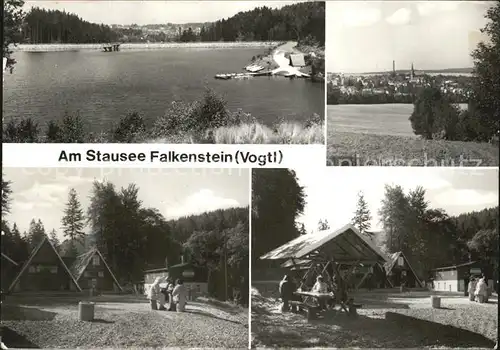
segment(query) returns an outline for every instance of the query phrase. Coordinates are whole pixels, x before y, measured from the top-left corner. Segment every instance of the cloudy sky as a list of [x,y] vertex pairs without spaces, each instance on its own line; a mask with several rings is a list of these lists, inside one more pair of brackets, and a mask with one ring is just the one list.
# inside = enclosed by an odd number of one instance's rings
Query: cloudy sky
[[340,227],[350,222],[356,209],[357,195],[359,191],[363,192],[372,216],[372,229],[380,230],[377,213],[384,195],[384,184],[402,186],[406,193],[420,185],[426,190],[426,198],[431,208],[442,208],[450,215],[455,215],[476,210],[497,206],[499,193],[498,180],[498,169],[469,169],[398,167],[336,167],[319,171],[315,168],[307,168],[295,169],[300,184],[305,187],[307,205],[304,214],[298,221],[303,222],[308,230],[316,230],[319,219],[327,219],[332,228]]
[[175,1],[112,1],[76,1],[72,0],[54,1],[38,0],[40,1],[26,1],[25,6],[26,11],[33,7],[37,7],[54,10],[63,10],[67,12],[76,14],[85,20],[95,23],[114,24],[153,24],[174,23],[178,24],[187,23],[211,22],[224,18],[230,17],[241,11],[245,11],[264,6],[277,8],[302,1]]
[[21,231],[27,230],[32,218],[41,219],[47,232],[55,229],[61,238],[61,219],[70,188],[75,188],[85,213],[89,203],[93,179],[110,181],[119,189],[133,183],[139,187],[138,195],[144,206],[156,208],[168,219],[223,208],[249,206],[249,169],[138,169],[126,168],[122,169],[62,168],[43,169],[37,168],[4,168],[3,172],[7,180],[12,181],[12,207],[11,212],[6,219],[11,223],[16,223]]
[[416,69],[435,69],[472,67],[471,50],[477,43],[485,38],[479,31],[485,24],[484,14],[492,2],[484,1],[387,1],[383,2],[373,1],[360,2],[354,1],[328,1],[326,13],[326,37],[327,71],[332,72],[355,73],[392,70],[392,61],[396,60],[396,69],[409,69],[412,61]]

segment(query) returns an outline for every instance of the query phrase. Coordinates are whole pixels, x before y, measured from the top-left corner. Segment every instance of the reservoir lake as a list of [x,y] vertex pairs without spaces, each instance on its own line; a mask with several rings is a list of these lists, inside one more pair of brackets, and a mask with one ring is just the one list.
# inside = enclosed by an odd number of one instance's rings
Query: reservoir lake
[[202,97],[207,86],[226,99],[228,108],[232,111],[239,109],[251,114],[263,124],[271,125],[283,117],[289,121],[304,121],[315,113],[324,116],[324,84],[302,79],[290,79],[282,77],[257,77],[246,80],[214,80],[215,74],[241,72],[243,67],[249,64],[252,57],[265,52],[264,48],[169,48],[160,50],[125,50],[117,52],[84,51],[36,52],[15,52],[13,56],[17,61],[13,73],[4,75],[3,98],[3,115],[5,120],[30,117],[43,126],[51,120],[62,118],[66,113],[71,115],[80,114],[91,126],[92,131],[108,130],[130,111],[142,114],[149,125],[157,118],[163,115],[173,101],[191,102]]

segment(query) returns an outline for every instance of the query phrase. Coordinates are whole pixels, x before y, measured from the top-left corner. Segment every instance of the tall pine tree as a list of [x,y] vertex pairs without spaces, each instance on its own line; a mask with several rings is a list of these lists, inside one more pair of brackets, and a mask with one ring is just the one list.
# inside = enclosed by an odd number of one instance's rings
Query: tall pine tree
[[11,182],[6,180],[5,179],[4,175],[2,174],[1,186],[2,194],[2,212],[1,210],[2,215],[7,215],[10,211],[10,204],[12,191],[11,188]]
[[59,250],[60,244],[60,242],[57,236],[55,229],[54,229],[50,232],[49,237],[49,238],[52,244],[56,250]]
[[73,188],[69,190],[68,199],[62,220],[62,225],[64,236],[70,240],[70,250],[69,255],[76,255],[76,250],[75,241],[79,241],[83,244],[85,236],[83,229],[85,226],[85,220],[83,210],[80,203],[78,199],[76,190]]
[[356,210],[352,219],[352,224],[362,233],[370,235],[372,234],[369,231],[371,227],[371,223],[370,222],[372,218],[369,211],[367,202],[364,198],[364,194],[360,191],[358,194],[358,199],[357,203]]
[[32,219],[27,236],[28,237],[28,241],[31,249],[33,249],[38,246],[39,243],[43,240],[46,235],[45,229],[43,224],[39,218],[37,222],[35,219]]

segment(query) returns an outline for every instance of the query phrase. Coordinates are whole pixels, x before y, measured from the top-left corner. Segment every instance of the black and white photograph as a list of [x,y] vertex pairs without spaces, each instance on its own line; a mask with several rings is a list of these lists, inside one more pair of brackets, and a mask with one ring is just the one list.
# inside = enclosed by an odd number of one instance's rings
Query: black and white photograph
[[327,59],[327,166],[357,166],[376,165],[399,166],[462,166],[473,167],[498,166],[499,162],[500,84],[500,41],[498,33],[500,22],[500,3],[496,1],[327,1],[326,19]]
[[2,182],[1,289],[1,335],[2,349],[15,348],[88,348],[247,348],[249,343],[249,227],[250,173],[248,169],[169,169],[25,168],[4,168]]
[[348,168],[332,167],[321,170],[304,167],[293,169],[252,169],[251,268],[251,341],[254,348],[448,348],[496,348],[498,333],[498,241],[499,199],[498,169],[381,167]]
[[324,144],[325,122],[325,1],[55,1],[5,0],[4,5],[3,80],[3,141],[11,143],[137,143],[256,144]]

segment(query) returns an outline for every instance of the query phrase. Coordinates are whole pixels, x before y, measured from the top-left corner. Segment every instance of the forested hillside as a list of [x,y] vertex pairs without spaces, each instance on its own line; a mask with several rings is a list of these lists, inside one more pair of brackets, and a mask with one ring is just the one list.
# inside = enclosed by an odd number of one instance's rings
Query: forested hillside
[[22,31],[22,42],[34,44],[47,43],[98,43],[113,42],[119,39],[118,33],[112,30],[109,26],[96,24],[85,21],[76,15],[56,10],[47,10],[39,8],[32,8],[26,15]]
[[175,30],[172,37],[172,30],[173,24],[164,24],[166,33],[157,28],[153,31],[149,30],[149,26],[141,27],[133,24],[128,28],[113,28],[107,25],[90,23],[76,15],[56,10],[47,10],[39,8],[33,8],[26,14],[21,34],[21,42],[33,44],[50,43],[85,43],[132,42],[179,41],[183,42],[202,41],[208,42],[215,41],[278,41],[295,40],[302,42],[315,43],[324,47],[325,31],[325,2],[305,2],[274,9],[267,7],[256,8],[250,11],[241,12],[229,18],[219,20],[213,23],[203,24],[198,29],[179,25],[179,31]]
[[257,8],[253,10],[245,12],[241,12],[230,18],[217,21],[207,28],[203,28],[200,36],[202,41],[266,41],[303,40],[307,38],[315,40],[322,46],[324,46],[325,36],[325,2],[305,2],[292,5],[285,6],[280,9],[272,9],[267,7]]

